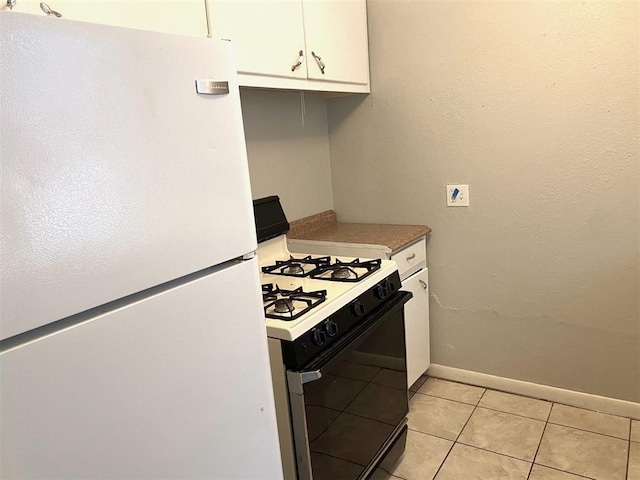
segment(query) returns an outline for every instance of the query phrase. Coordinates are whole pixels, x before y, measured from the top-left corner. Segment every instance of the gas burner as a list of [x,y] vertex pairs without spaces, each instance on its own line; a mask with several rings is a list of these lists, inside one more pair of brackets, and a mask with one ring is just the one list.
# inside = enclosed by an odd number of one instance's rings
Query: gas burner
[[302,286],[293,290],[285,290],[271,284],[262,285],[264,311],[266,317],[281,320],[290,321],[296,319],[321,303],[325,301],[327,292],[323,290],[308,292],[303,291]]
[[319,267],[330,264],[330,257],[328,256],[312,258],[310,255],[300,258],[296,258],[292,256],[287,260],[275,260],[275,264],[262,267],[262,272],[271,274],[298,277],[307,277],[311,272]]
[[357,258],[352,261],[343,262],[337,258],[333,264],[322,265],[308,274],[313,279],[344,282],[357,282],[365,278],[372,273],[380,268],[381,264],[381,259],[361,261]]
[[296,263],[292,263],[287,267],[283,270],[283,273],[290,275],[297,275],[304,274],[304,269],[301,265]]
[[331,272],[331,278],[334,279],[339,279],[337,280],[352,278],[350,277],[355,277],[357,274],[350,269],[346,267],[341,267]]
[[277,313],[287,313],[294,312],[295,308],[291,299],[285,298],[281,298],[274,301],[274,311]]

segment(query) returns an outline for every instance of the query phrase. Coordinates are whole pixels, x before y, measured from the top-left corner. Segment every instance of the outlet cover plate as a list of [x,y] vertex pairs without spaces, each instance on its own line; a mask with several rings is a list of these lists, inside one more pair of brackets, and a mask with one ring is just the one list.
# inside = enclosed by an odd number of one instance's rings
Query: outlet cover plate
[[469,185],[463,184],[448,184],[446,187],[447,202],[447,206],[452,207],[467,207],[470,205],[469,200]]

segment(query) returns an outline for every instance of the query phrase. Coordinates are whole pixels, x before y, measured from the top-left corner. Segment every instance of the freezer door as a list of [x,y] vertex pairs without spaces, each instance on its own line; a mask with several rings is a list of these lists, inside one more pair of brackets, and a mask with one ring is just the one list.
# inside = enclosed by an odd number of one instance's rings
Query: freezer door
[[[1,194],[1,283],[0,338],[5,338],[256,250],[256,241],[237,79],[229,42],[107,26],[0,11],[0,59],[0,122]],[[229,94],[196,94],[196,80],[228,81]]]
[[0,357],[1,478],[164,479],[274,479],[282,477],[273,395],[256,259],[196,280],[20,347],[2,353]]

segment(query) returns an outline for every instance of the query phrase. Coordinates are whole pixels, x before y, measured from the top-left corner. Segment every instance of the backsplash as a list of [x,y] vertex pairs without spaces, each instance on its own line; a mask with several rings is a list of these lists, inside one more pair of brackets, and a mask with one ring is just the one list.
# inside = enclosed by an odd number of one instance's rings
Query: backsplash
[[242,89],[241,98],[253,198],[278,195],[289,220],[294,220],[333,208],[333,203],[325,100],[321,95],[312,93]]

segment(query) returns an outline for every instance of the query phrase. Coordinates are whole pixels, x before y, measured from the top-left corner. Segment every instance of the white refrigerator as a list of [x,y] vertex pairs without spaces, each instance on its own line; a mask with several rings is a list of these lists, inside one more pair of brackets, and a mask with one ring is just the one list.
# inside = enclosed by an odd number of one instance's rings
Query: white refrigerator
[[257,261],[255,233],[239,94],[229,42],[82,23],[0,11],[0,158],[1,162],[0,361],[0,478],[157,479],[164,478],[265,479],[282,477]]

